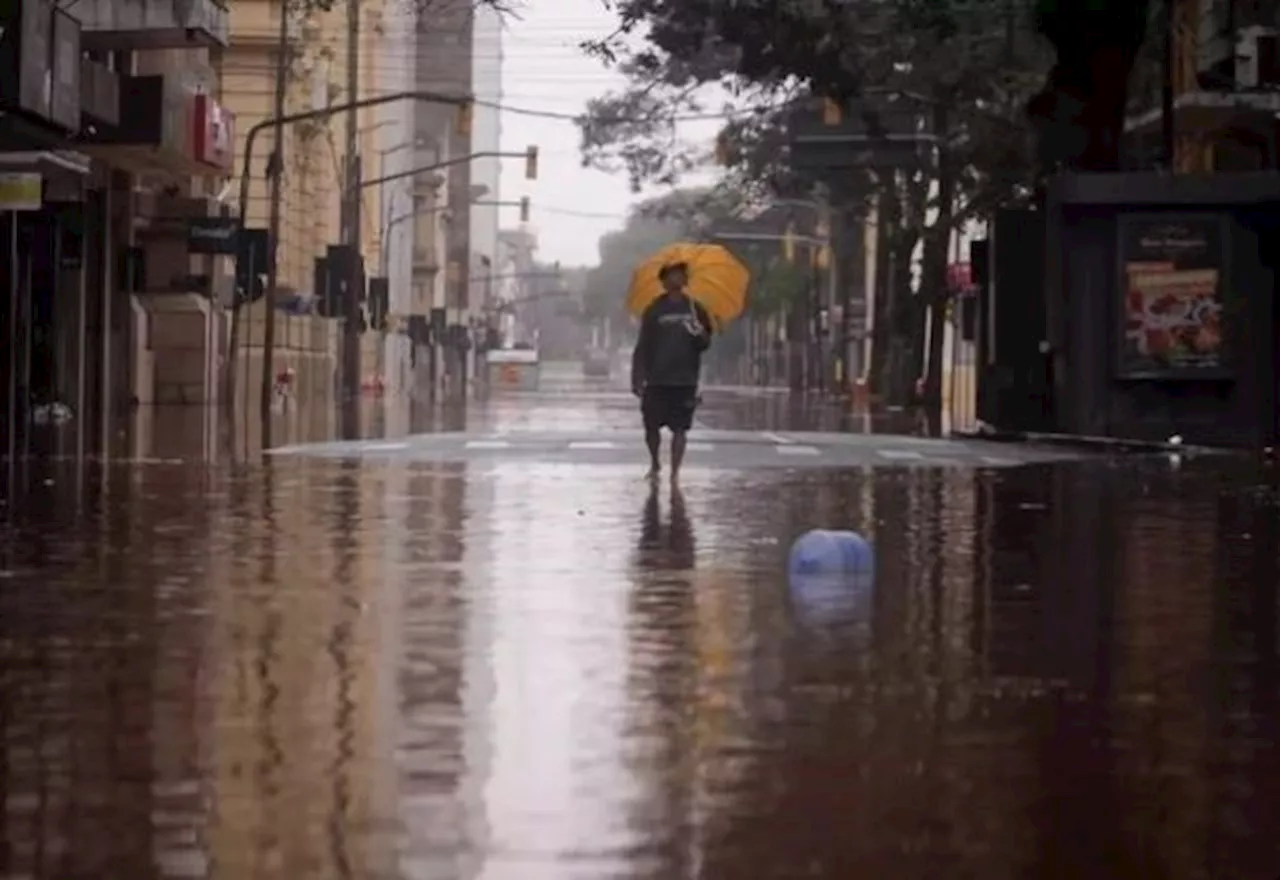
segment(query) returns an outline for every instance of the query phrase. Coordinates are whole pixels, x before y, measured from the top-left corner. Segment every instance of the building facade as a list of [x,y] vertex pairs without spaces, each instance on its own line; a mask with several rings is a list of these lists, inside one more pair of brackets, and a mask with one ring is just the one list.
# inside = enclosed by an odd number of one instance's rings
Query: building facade
[[[1126,157],[1132,169],[1169,166],[1179,173],[1221,173],[1270,170],[1280,167],[1280,95],[1280,55],[1277,51],[1277,27],[1280,23],[1280,1],[1267,0],[1177,0],[1169,5],[1172,15],[1157,27],[1169,27],[1173,51],[1171,69],[1166,75],[1161,32],[1153,33],[1136,68],[1129,117],[1126,123]],[[1168,156],[1160,97],[1166,76],[1172,80],[1174,109],[1172,156]]]
[[[7,257],[0,261],[7,380],[2,393],[8,452],[24,451],[41,436],[70,453],[109,452],[115,443],[119,416],[137,403],[207,399],[216,383],[217,293],[226,282],[219,260],[192,244],[194,227],[220,214],[217,195],[231,168],[235,119],[225,109],[214,57],[227,45],[228,11],[219,0],[85,0],[62,9],[47,0],[14,0],[0,9],[0,234]],[[70,426],[54,435],[40,429],[51,421]]]
[[494,155],[500,147],[499,102],[501,95],[501,21],[497,12],[486,8],[471,9],[469,4],[454,4],[440,8],[433,6],[419,18],[415,79],[420,90],[476,97],[474,108],[462,118],[453,107],[418,103],[414,105],[416,140],[422,159],[417,168],[434,161],[452,163],[438,171],[419,175],[414,184],[415,218],[412,278],[416,316],[422,331],[417,338],[429,355],[429,370],[446,393],[463,393],[474,370],[474,359],[486,297],[497,265],[498,217],[495,202],[499,201],[500,158]]

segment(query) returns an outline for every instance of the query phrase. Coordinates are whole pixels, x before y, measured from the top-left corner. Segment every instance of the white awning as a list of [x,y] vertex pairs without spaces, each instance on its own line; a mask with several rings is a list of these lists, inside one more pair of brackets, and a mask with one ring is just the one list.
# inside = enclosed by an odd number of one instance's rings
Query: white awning
[[35,171],[56,170],[81,175],[87,175],[91,172],[92,158],[82,153],[71,151],[15,151],[13,152],[0,152],[0,170],[24,170]]

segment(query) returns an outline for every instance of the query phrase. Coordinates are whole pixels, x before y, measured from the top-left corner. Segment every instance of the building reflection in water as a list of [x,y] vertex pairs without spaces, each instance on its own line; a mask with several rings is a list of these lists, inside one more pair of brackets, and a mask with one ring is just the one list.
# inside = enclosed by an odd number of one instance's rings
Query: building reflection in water
[[[205,511],[186,512],[179,498],[203,492],[203,476],[169,468],[94,473],[90,492],[77,473],[43,465],[26,465],[21,513],[10,507],[0,541],[0,811],[0,872],[5,876],[59,877],[152,876],[166,868],[201,869],[199,837],[207,804],[200,781],[199,709],[195,693],[208,620],[196,612],[203,598]],[[143,582],[133,587],[134,571]]]
[[628,561],[617,540],[632,525],[634,482],[628,475],[583,479],[580,469],[533,463],[499,463],[472,473],[468,498],[465,574],[467,579],[466,716],[462,723],[469,741],[466,788],[482,806],[486,839],[474,841],[480,862],[471,876],[528,880],[606,877],[645,841],[642,831],[627,826],[625,805],[636,798],[637,772],[622,752],[620,724],[625,712],[625,592],[619,589]]
[[295,877],[303,866],[314,875],[338,878],[384,876],[393,854],[375,819],[393,812],[393,804],[376,802],[379,731],[390,721],[379,717],[380,642],[377,589],[385,562],[382,550],[385,483],[376,472],[360,476],[355,464],[336,462],[322,478],[296,468],[272,468],[231,484],[216,556],[214,617],[219,626],[205,690],[213,696],[211,767],[216,818],[209,832],[209,848],[216,877]]
[[[309,462],[238,471],[159,465],[29,474],[27,498],[0,538],[0,876],[44,878],[549,877],[967,876],[1233,878],[1272,877],[1280,828],[1277,653],[1278,530],[1274,486],[1247,487],[1226,465],[1189,462],[1178,472],[1144,461],[981,472],[917,468],[868,472],[688,475],[684,494],[650,490],[630,472],[505,462],[483,467]],[[781,574],[789,540],[809,527],[854,527],[878,548],[869,629],[797,616]]]
[[468,765],[464,708],[467,601],[461,590],[466,541],[464,520],[467,490],[465,465],[423,465],[397,473],[396,480],[401,491],[392,505],[405,528],[403,548],[387,580],[397,582],[402,593],[397,642],[399,660],[394,673],[399,732],[391,768],[396,778],[399,843],[396,849],[401,877],[463,877],[471,874],[471,852],[484,841],[483,821],[476,823],[474,807],[464,802]]

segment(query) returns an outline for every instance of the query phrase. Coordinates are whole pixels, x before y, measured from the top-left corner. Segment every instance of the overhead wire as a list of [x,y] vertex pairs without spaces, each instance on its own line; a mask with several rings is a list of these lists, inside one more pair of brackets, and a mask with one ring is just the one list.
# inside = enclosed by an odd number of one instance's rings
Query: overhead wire
[[[533,88],[519,93],[500,89],[501,99],[475,98],[474,105],[514,116],[579,124],[588,113],[584,101],[560,94],[556,86],[598,81],[604,97],[610,89],[621,91],[627,83],[615,72],[601,66],[597,73],[585,75],[572,67],[585,56],[577,51],[568,59],[564,50],[577,50],[586,39],[599,35],[600,20],[584,21],[581,29],[567,22],[555,27],[518,24],[520,35],[515,37],[508,26],[503,29],[500,48],[493,52],[475,45],[436,45],[428,69],[447,65],[447,56],[456,50],[458,63],[490,62],[521,67],[546,64],[538,73],[520,73],[518,84]],[[410,89],[422,62],[419,48],[397,43],[394,36],[370,35],[365,42],[378,44],[367,49],[362,70],[376,77],[408,82],[407,89],[390,87],[365,90],[366,97],[391,94]],[[232,46],[223,56],[223,74],[261,74],[265,85],[276,69],[263,54],[262,63],[248,59],[263,49],[256,45],[236,47],[236,37],[265,40],[274,37],[274,28],[238,29],[232,34]],[[724,109],[718,112],[684,112],[665,117],[672,122],[722,122],[787,106],[789,102]],[[535,197],[529,207],[532,216],[544,215],[584,220],[627,221],[632,215],[632,211],[610,212],[589,211],[553,205],[540,205]],[[545,106],[557,102],[578,102],[583,109],[573,112]],[[646,114],[618,117],[619,123],[638,122],[651,117]],[[466,32],[461,29],[450,31],[432,30],[426,38],[452,33],[460,37]],[[577,151],[542,150],[551,155],[577,153]],[[238,95],[254,94],[250,89],[234,89]],[[305,74],[299,77],[299,85],[305,90]],[[507,207],[495,209],[508,215]]]

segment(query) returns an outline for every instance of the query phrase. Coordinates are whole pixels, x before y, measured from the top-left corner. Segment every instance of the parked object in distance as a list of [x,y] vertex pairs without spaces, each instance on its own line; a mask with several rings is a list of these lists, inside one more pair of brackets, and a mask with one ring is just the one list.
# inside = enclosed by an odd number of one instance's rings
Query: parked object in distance
[[533,391],[538,389],[540,377],[540,366],[539,351],[517,348],[507,349],[492,349],[484,354],[486,376],[489,389],[496,391]]

